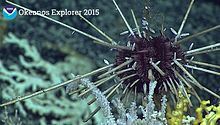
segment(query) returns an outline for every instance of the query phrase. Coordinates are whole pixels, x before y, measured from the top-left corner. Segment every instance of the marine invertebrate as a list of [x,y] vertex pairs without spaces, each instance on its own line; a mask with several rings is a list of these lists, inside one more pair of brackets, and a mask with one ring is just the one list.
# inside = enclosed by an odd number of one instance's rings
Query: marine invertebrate
[[[83,58],[79,58],[84,61],[88,63],[79,63],[77,57],[73,57],[69,58],[68,55],[64,62],[60,61],[54,64],[51,63],[43,59],[38,51],[35,46],[30,45],[26,39],[20,39],[15,36],[10,32],[8,36],[4,39],[5,44],[13,46],[13,45],[17,45],[19,49],[23,50],[16,63],[11,63],[10,65],[6,65],[4,62],[0,62],[0,78],[2,85],[6,84],[7,85],[1,92],[1,98],[5,99],[9,99],[17,95],[22,95],[30,90],[35,91],[40,88],[46,88],[52,83],[58,83],[67,78],[64,74],[72,72],[70,66],[76,66],[85,64],[87,67],[83,69],[81,68],[80,70],[74,69],[75,73],[83,72],[87,72],[92,69],[92,65],[89,61],[89,59]],[[40,96],[36,98],[28,100],[23,103],[16,103],[13,108],[17,109],[21,117],[28,117],[33,121],[35,120],[29,116],[33,115],[38,119],[36,124],[57,124],[59,121],[59,124],[69,124],[73,123],[77,124],[81,124],[83,115],[88,114],[88,107],[86,103],[80,104],[83,102],[79,101],[74,103],[67,97],[65,97],[66,93],[64,89],[60,89],[62,90],[55,91],[49,94]],[[53,117],[48,118],[52,113]],[[74,111],[69,109],[77,109]],[[61,118],[63,120],[57,120]],[[28,121],[25,122],[28,124]]]
[[[197,109],[196,107],[196,117],[194,123],[193,121],[193,125],[206,125],[206,124],[210,125],[214,125],[219,124],[220,116],[220,105],[216,106],[214,105],[210,105],[210,100],[206,101],[202,100],[204,101],[201,101],[200,105]],[[205,114],[204,112],[205,110]]]
[[173,70],[171,69],[175,69],[179,70],[177,66],[172,64],[173,62],[174,56],[179,59],[182,63],[182,64],[186,64],[186,59],[184,53],[180,48],[178,45],[174,45],[172,40],[163,35],[158,36],[150,38],[146,38],[141,36],[141,37],[136,36],[136,38],[131,38],[131,43],[134,47],[133,50],[119,50],[116,59],[116,65],[119,65],[127,61],[130,57],[133,61],[125,67],[122,68],[125,69],[133,68],[133,70],[123,73],[118,76],[121,78],[135,74],[131,79],[125,80],[126,85],[130,84],[129,88],[130,87],[136,88],[138,92],[142,92],[143,94],[143,85],[150,82],[150,79],[148,77],[148,72],[152,72],[153,76],[154,76],[156,81],[158,81],[157,92],[163,89],[175,89],[176,85],[170,88],[169,87],[168,85],[177,79]]
[[18,111],[16,109],[14,115],[15,116],[10,116],[8,110],[7,112],[7,108],[5,108],[5,110],[2,114],[4,115],[0,117],[3,117],[1,118],[3,123],[6,125],[22,125],[23,124],[21,120],[18,115]]
[[169,105],[167,109],[168,109],[166,114],[168,122],[169,125],[181,125],[183,123],[183,119],[187,118],[186,117],[184,113],[186,113],[188,109],[189,103],[187,99],[181,92],[182,91],[178,91],[178,101],[176,105],[174,110],[172,111],[171,112],[171,108]]
[[[95,26],[88,20],[80,14],[81,18],[95,29],[110,42],[105,41],[80,30],[58,21],[48,17],[44,15],[38,14],[40,16],[70,29],[94,40],[95,43],[112,48],[116,49],[118,53],[118,57],[116,59],[116,63],[110,64],[106,60],[107,66],[101,68],[80,76],[74,77],[76,78],[70,80],[43,90],[37,92],[27,96],[22,97],[1,105],[0,106],[4,106],[41,94],[45,92],[51,91],[83,78],[86,77],[96,75],[103,71],[107,71],[99,76],[96,82],[94,82],[96,88],[110,80],[115,79],[116,83],[113,87],[108,89],[109,93],[109,97],[113,93],[122,85],[123,89],[122,96],[126,93],[129,95],[132,91],[136,95],[140,93],[145,97],[148,90],[149,82],[155,80],[158,82],[156,90],[160,92],[167,92],[171,96],[175,95],[178,99],[178,88],[180,88],[190,103],[190,100],[186,91],[186,87],[187,88],[191,89],[193,95],[197,95],[197,94],[192,85],[192,84],[209,93],[219,98],[219,96],[199,83],[187,69],[189,68],[206,72],[218,75],[220,74],[218,72],[206,69],[193,66],[188,64],[192,64],[205,65],[211,67],[218,67],[218,66],[200,62],[192,60],[191,56],[208,52],[219,51],[219,43],[212,45],[192,50],[192,45],[189,51],[184,52],[179,48],[179,44],[190,39],[203,34],[220,28],[220,25],[213,27],[182,39],[179,39],[189,34],[182,34],[182,31],[188,17],[190,11],[194,2],[194,0],[191,1],[180,27],[177,32],[173,29],[170,30],[175,34],[175,38],[167,38],[164,34],[164,28],[162,28],[160,36],[154,36],[149,34],[149,32],[156,32],[149,26],[148,26],[146,20],[143,26],[139,26],[136,18],[133,11],[131,11],[136,27],[134,30],[129,24],[121,11],[117,3],[113,0],[113,2],[120,14],[128,29],[128,33],[130,34],[130,41],[127,46],[123,46],[118,44],[118,43]],[[92,90],[91,88],[83,88],[76,90],[83,92],[78,96],[83,96]],[[26,10],[33,12],[31,10],[9,1],[6,1],[9,3]],[[93,114],[99,110],[99,108],[97,108]],[[97,99],[94,99],[90,102],[92,103]],[[195,96],[199,99],[200,100],[199,96]],[[75,93],[74,91],[69,93]],[[175,96],[174,99],[175,102]]]
[[[94,83],[90,81],[86,78],[82,78],[77,81],[76,85],[80,85],[81,84],[85,86],[93,92],[90,92],[94,95],[97,100],[98,105],[103,112],[105,119],[104,123],[101,124],[106,125],[156,125],[166,125],[167,123],[165,116],[166,112],[166,101],[167,103],[166,95],[163,96],[161,100],[161,109],[158,111],[156,110],[154,100],[153,101],[154,90],[156,86],[157,82],[155,81],[151,81],[149,87],[149,91],[146,102],[146,106],[141,106],[137,109],[136,102],[132,102],[129,109],[125,108],[123,103],[121,103],[120,99],[114,99],[112,102],[117,109],[117,111],[119,115],[117,118],[112,114],[112,110],[110,106],[110,102],[108,101],[106,96],[96,87]],[[138,109],[140,109],[143,115],[143,119],[138,118]],[[77,87],[73,87],[74,90]]]

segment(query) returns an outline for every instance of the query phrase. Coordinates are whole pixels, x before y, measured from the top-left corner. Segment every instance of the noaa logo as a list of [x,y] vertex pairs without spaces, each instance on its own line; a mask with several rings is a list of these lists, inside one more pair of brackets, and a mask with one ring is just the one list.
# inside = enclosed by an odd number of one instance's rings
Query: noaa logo
[[17,9],[11,5],[7,5],[9,6],[5,6],[3,9],[3,13],[2,11],[3,15],[3,18],[7,20],[12,20],[16,18],[17,14]]

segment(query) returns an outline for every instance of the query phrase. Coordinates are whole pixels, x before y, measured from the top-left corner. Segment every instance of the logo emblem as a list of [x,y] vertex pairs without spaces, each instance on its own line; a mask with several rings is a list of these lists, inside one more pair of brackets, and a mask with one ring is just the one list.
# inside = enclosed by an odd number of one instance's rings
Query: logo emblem
[[7,5],[9,6],[5,6],[3,9],[3,13],[2,11],[3,15],[3,18],[7,20],[12,20],[16,18],[17,14],[17,9],[11,5]]

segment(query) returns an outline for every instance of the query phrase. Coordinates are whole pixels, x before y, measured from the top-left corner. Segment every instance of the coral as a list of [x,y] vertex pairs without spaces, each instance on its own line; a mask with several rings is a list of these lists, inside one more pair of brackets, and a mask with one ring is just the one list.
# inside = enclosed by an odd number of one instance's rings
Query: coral
[[[220,120],[220,103],[218,106],[212,105],[210,105],[210,101],[209,100],[207,101],[201,101],[200,105],[197,109],[196,107],[196,118],[194,122],[193,121],[193,125],[214,125],[219,124],[219,121],[217,120]],[[205,115],[204,113],[205,111]]]
[[187,101],[186,96],[185,98],[179,90],[179,101],[177,102],[175,110],[171,111],[170,107],[168,105],[168,109],[166,114],[169,125],[206,125],[215,125],[217,124],[219,119],[220,119],[220,105],[216,106],[214,105],[210,105],[210,101],[204,101],[204,100],[200,102],[200,106],[196,108],[195,113],[196,113],[196,117],[190,116],[188,115],[187,117],[186,115],[189,104],[188,99]]
[[23,125],[23,122],[22,124],[21,120],[18,115],[18,111],[16,109],[15,112],[14,116],[10,115],[8,111],[7,112],[7,108],[5,108],[5,110],[3,114],[3,116],[0,116],[2,120],[2,121],[4,124],[5,125]]
[[[165,116],[166,104],[167,100],[165,95],[161,100],[161,107],[162,107],[160,111],[156,111],[155,109],[155,105],[153,99],[154,90],[156,86],[156,80],[155,82],[151,81],[150,84],[149,90],[150,90],[147,98],[148,98],[146,107],[140,106],[141,111],[144,118],[143,119],[139,119],[137,114],[138,110],[137,105],[136,107],[136,102],[131,103],[131,105],[129,109],[125,109],[123,105],[123,103],[121,103],[119,99],[116,99],[112,101],[112,102],[116,108],[119,115],[117,120],[116,117],[115,119],[116,114],[113,115],[111,110],[110,103],[107,99],[105,95],[96,87],[94,83],[85,78],[84,78],[80,80],[80,83],[90,89],[91,89],[92,96],[93,94],[97,100],[98,107],[99,106],[100,106],[102,111],[105,118],[105,122],[101,124],[104,125],[166,125],[167,123]],[[79,85],[81,84],[73,83]],[[74,88],[72,89],[75,89],[75,85]]]
[[155,81],[151,81],[149,84],[149,93],[147,98],[148,98],[147,104],[145,108],[145,109],[141,106],[140,106],[144,119],[142,119],[142,122],[147,125],[163,125],[167,124],[167,121],[165,117],[166,104],[167,98],[166,100],[166,95],[163,96],[161,100],[162,104],[161,102],[161,109],[160,111],[156,111],[155,108],[155,104],[153,98],[154,93],[157,82]]
[[[18,45],[23,51],[23,55],[19,55],[17,63],[11,64],[4,64],[4,62],[0,62],[0,79],[3,83],[8,84],[1,92],[2,98],[6,100],[11,99],[15,97],[20,98],[20,96],[17,96],[31,91],[35,91],[39,89],[46,88],[54,84],[59,83],[66,79],[65,74],[72,72],[77,74],[81,74],[89,71],[93,69],[93,66],[87,58],[79,58],[80,56],[75,57],[71,57],[67,56],[64,62],[58,62],[53,64],[43,59],[42,58],[36,47],[30,45],[27,40],[18,38],[10,33],[8,37],[5,38],[5,44],[14,45]],[[48,94],[41,95],[35,98],[30,99],[26,101],[16,103],[15,107],[23,117],[29,117],[33,120],[37,119],[36,124],[44,125],[45,124],[57,124],[61,125],[68,124],[82,124],[82,117],[88,113],[88,108],[86,104],[81,101],[72,101],[67,97],[65,97],[66,94],[64,89],[61,89]],[[90,125],[90,122],[86,123]]]
[[166,112],[168,123],[170,125],[207,125],[215,125],[219,124],[220,116],[220,103],[218,106],[212,105],[210,105],[210,101],[209,100],[207,101],[202,100],[200,103],[200,106],[196,108],[195,113],[196,113],[196,117],[190,116],[186,116],[184,115],[188,112],[187,111],[189,104],[188,100],[182,95],[180,91],[179,92],[179,100],[176,105],[176,107],[171,113],[171,110],[169,106],[168,107],[167,114]]
[[188,109],[189,103],[188,99],[184,96],[180,90],[179,89],[178,96],[178,102],[177,102],[174,110],[173,111],[169,105],[168,104],[166,115],[168,122],[169,125],[182,125],[183,120],[184,122],[186,123],[184,124],[187,124],[186,119],[185,122],[184,120],[184,119],[187,117],[183,114],[186,113]]
[[96,98],[98,106],[100,106],[101,109],[105,118],[108,119],[105,121],[107,122],[103,124],[107,125],[116,125],[116,123],[113,115],[111,111],[111,106],[110,108],[109,102],[102,92],[97,88],[95,87],[94,83],[91,82],[87,79],[81,79],[81,83],[88,88],[92,88],[92,93]]

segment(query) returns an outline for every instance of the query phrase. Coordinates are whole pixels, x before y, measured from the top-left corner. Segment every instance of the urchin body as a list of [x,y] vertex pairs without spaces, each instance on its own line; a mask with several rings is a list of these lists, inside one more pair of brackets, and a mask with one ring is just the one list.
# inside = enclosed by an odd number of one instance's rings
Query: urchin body
[[[122,50],[124,49],[118,50],[118,52],[116,58],[116,64],[119,65],[125,62],[130,59],[134,60],[129,64],[123,67],[126,68],[134,68],[131,71],[123,73],[118,77],[122,78],[133,74],[137,74],[129,79],[128,79],[123,83],[132,85],[135,81],[139,79],[139,81],[133,86],[133,89],[136,85],[137,87],[138,92],[143,92],[143,85],[146,84],[150,83],[151,78],[149,78],[149,72],[152,72],[152,76],[153,75],[155,80],[159,83],[156,90],[164,88],[160,86],[170,80],[176,80],[175,74],[172,68],[177,69],[177,68],[173,63],[174,58],[176,58],[180,60],[184,65],[185,61],[185,56],[183,51],[180,47],[180,46],[174,44],[174,41],[163,35],[159,35],[161,36],[153,37],[148,39],[144,37],[140,37],[136,36],[136,37],[131,39],[132,49],[130,50]],[[155,65],[161,69],[161,72],[155,69]]]

